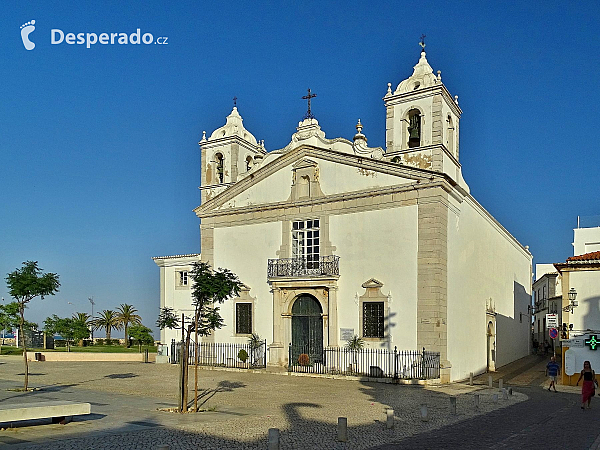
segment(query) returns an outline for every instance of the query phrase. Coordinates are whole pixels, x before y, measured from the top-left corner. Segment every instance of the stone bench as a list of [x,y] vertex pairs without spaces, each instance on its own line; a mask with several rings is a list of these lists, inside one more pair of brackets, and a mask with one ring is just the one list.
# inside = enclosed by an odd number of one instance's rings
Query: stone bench
[[27,420],[44,419],[52,419],[52,423],[58,423],[65,424],[71,421],[72,416],[91,414],[91,407],[90,403],[84,403],[65,401],[43,401],[37,402],[8,405],[0,405],[0,423],[9,423]]

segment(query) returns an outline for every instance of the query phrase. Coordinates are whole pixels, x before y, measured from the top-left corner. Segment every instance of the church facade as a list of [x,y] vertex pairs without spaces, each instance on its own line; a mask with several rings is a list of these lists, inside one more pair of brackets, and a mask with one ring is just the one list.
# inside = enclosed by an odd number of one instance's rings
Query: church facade
[[[531,254],[475,200],[462,176],[459,158],[460,107],[429,64],[424,50],[411,76],[393,88],[390,83],[383,99],[386,112],[386,148],[369,147],[359,119],[353,139],[329,139],[309,110],[286,147],[269,152],[245,127],[236,106],[226,120],[226,124],[201,140],[201,205],[194,210],[201,221],[201,254],[154,258],[161,269],[161,304],[182,312],[190,311],[190,287],[184,277],[194,260],[200,259],[216,267],[225,267],[237,274],[245,286],[239,297],[220,305],[226,326],[204,339],[216,342],[245,342],[253,332],[268,340],[268,364],[287,365],[289,345],[315,348],[344,346],[349,335],[361,336],[369,348],[440,351],[442,381],[458,380],[505,364],[528,354],[530,333]],[[162,331],[161,340],[179,339],[175,332]]]

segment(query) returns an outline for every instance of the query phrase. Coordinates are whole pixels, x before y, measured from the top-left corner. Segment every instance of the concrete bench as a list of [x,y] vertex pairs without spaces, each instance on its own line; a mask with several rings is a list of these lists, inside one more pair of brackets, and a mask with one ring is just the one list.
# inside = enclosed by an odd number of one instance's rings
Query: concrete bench
[[72,416],[91,414],[91,407],[90,403],[82,403],[66,401],[44,401],[42,402],[37,402],[8,405],[0,405],[0,423],[8,423],[26,420],[45,419],[52,419],[52,423],[58,423],[65,424],[71,421]]

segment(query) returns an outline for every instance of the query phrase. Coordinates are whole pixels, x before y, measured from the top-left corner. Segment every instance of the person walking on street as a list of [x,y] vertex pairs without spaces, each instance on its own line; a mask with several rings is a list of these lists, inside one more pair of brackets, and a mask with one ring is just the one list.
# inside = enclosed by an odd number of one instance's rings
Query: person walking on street
[[583,377],[582,392],[582,404],[581,409],[585,409],[585,405],[587,402],[587,407],[590,408],[591,399],[595,394],[595,387],[599,384],[595,378],[595,372],[592,370],[590,361],[585,361],[583,365],[583,369],[576,384],[577,386]]
[[546,367],[546,376],[548,376],[550,380],[550,384],[547,391],[550,391],[552,387],[556,393],[557,392],[556,387],[556,380],[558,375],[560,371],[560,366],[556,361],[556,357],[552,356],[550,361]]

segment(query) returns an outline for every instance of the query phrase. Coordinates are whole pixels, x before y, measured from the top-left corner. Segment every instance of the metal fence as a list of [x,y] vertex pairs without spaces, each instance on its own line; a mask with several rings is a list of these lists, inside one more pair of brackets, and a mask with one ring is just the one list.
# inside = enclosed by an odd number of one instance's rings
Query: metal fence
[[[237,368],[266,368],[266,340],[261,342],[259,346],[254,347],[247,343],[199,343],[197,346],[191,341],[188,354],[188,361],[191,366],[196,363],[195,349],[198,349],[198,365],[203,366],[207,366]],[[173,340],[171,344],[171,363],[179,363],[181,343]]]
[[321,374],[364,376],[379,378],[410,379],[435,379],[440,377],[440,352],[420,351],[398,351],[396,346],[393,351],[386,349],[367,349],[353,350],[346,348],[328,347],[323,349],[322,354],[316,357],[290,345],[288,371]]
[[269,278],[301,276],[310,276],[339,275],[339,256],[330,255],[312,259],[305,257],[270,259],[268,261],[268,268],[267,273]]

